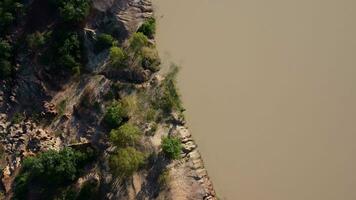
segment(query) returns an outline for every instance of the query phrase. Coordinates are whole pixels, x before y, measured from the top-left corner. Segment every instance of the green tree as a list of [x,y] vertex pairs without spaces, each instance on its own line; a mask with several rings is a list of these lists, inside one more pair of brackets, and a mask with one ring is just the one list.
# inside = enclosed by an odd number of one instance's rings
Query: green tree
[[26,158],[23,162],[22,167],[20,174],[16,178],[14,184],[15,199],[25,199],[28,192],[28,188],[29,184],[33,181],[45,188],[46,188],[42,194],[45,196],[48,189],[61,186],[65,183],[74,181],[78,176],[80,171],[88,161],[92,159],[93,154],[88,152],[84,152],[76,151],[70,148],[65,148],[59,152],[52,150],[41,153],[34,157],[30,157]]
[[126,109],[122,106],[122,104],[116,101],[115,101],[111,103],[111,104],[107,109],[107,110],[104,116],[104,122],[111,128],[116,128],[119,126],[120,126],[124,119],[125,118],[127,117],[127,113]]
[[113,129],[110,133],[110,141],[116,145],[117,147],[121,147],[132,146],[138,143],[139,140],[141,135],[140,131],[138,127],[130,123],[126,123],[118,128],[119,129]]
[[76,23],[81,21],[85,19],[85,17],[89,14],[90,6],[90,1],[88,0],[52,0],[53,5],[57,7],[58,7],[61,18],[66,22],[72,22]]
[[82,39],[80,35],[76,32],[64,31],[58,31],[54,33],[52,40],[52,46],[45,52],[45,56],[41,60],[46,60],[45,64],[48,64],[56,68],[52,68],[52,72],[65,71],[69,71],[75,74],[79,74],[81,67],[82,43]]
[[126,55],[122,48],[118,47],[111,47],[110,50],[110,57],[111,65],[117,68],[123,67],[124,66],[123,64],[126,58]]
[[141,26],[138,30],[137,32],[140,32],[147,36],[147,37],[152,38],[153,38],[156,30],[156,23],[155,18],[152,17],[152,18],[147,19]]
[[173,159],[177,159],[181,156],[180,155],[182,148],[181,142],[178,138],[174,137],[163,137],[162,140],[162,149],[164,153],[168,158]]
[[134,172],[138,170],[141,165],[144,164],[145,157],[144,154],[131,147],[125,147],[127,148],[119,149],[117,153],[111,156],[109,162],[111,168],[115,174],[120,176],[122,177],[126,177],[131,176]]

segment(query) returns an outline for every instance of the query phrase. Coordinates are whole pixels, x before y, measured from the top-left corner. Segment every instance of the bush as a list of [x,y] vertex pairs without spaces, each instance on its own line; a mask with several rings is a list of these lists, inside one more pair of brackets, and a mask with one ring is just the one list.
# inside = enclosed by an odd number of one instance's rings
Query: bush
[[147,37],[152,38],[153,38],[154,34],[155,34],[156,26],[156,22],[154,18],[150,18],[144,22],[138,30],[138,32],[140,32],[147,36]]
[[117,153],[111,156],[109,161],[111,169],[113,170],[114,174],[120,176],[124,178],[125,177],[131,176],[134,172],[138,170],[141,165],[144,164],[145,157],[144,154],[131,147],[125,147],[127,148],[119,149]]
[[118,147],[122,147],[133,146],[138,143],[139,140],[141,135],[140,131],[138,127],[132,124],[128,123],[127,123],[117,128],[119,129],[113,129],[110,133],[110,141],[116,145]]
[[124,66],[123,64],[126,58],[126,55],[122,48],[118,47],[111,47],[110,50],[110,59],[111,65],[117,68],[123,67]]
[[104,120],[105,124],[109,126],[111,128],[115,128],[119,127],[125,118],[127,118],[127,112],[125,108],[123,107],[121,103],[114,101],[108,108],[104,116]]
[[163,152],[168,158],[172,159],[176,159],[180,158],[180,155],[182,147],[181,142],[178,138],[172,137],[163,137],[162,140],[162,148]]
[[110,47],[115,43],[116,43],[116,41],[111,35],[107,34],[100,34],[97,38],[96,45],[95,43],[95,48],[96,52],[99,52]]
[[24,199],[27,195],[30,183],[35,182],[44,188],[42,195],[46,196],[49,192],[49,188],[56,188],[61,186],[66,183],[74,181],[78,176],[80,171],[89,160],[92,159],[92,155],[88,153],[84,153],[74,150],[70,148],[65,148],[59,152],[52,150],[39,154],[35,157],[30,157],[26,158],[23,162],[22,167],[20,174],[16,178],[14,184],[15,199]]

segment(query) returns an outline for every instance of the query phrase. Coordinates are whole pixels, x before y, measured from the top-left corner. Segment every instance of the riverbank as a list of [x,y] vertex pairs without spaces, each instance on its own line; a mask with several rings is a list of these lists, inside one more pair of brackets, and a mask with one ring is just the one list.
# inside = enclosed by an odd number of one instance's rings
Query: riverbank
[[[26,47],[31,45],[25,43],[18,51],[19,59],[18,69],[14,70],[14,75],[3,81],[0,90],[0,119],[2,183],[1,198],[42,199],[66,199],[69,195],[73,199],[162,199],[191,199],[216,200],[215,192],[195,143],[185,124],[173,72],[158,74],[160,61],[155,46],[154,29],[149,29],[154,25],[152,4],[150,0],[114,0],[94,0],[91,5],[83,0],[79,6],[86,12],[74,13],[61,10],[58,16],[54,15],[41,30],[32,35],[24,31],[24,36],[47,41],[28,52]],[[74,14],[82,15],[82,21],[62,21],[63,13],[67,20]],[[57,59],[57,51],[70,60],[64,64]],[[51,63],[42,63],[38,55],[45,54]],[[44,3],[40,1],[34,1],[25,6],[36,9],[32,3]],[[30,9],[28,18],[39,13]],[[22,30],[25,22],[13,30]],[[66,41],[57,45],[58,38]],[[68,68],[60,68],[66,63]]]

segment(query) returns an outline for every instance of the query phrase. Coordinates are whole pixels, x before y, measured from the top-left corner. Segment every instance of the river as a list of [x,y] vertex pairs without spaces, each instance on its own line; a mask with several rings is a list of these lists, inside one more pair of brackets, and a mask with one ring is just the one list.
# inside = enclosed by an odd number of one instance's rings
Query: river
[[158,21],[157,46],[165,63],[174,62],[181,66],[178,83],[186,111],[189,127],[198,144],[210,176],[221,199],[240,200],[356,200],[356,11],[356,0],[153,0]]

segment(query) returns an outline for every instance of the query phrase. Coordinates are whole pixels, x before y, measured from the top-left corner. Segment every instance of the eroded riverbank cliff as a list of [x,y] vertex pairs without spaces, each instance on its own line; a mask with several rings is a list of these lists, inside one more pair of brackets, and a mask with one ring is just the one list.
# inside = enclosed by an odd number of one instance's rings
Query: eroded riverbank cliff
[[[196,145],[186,125],[177,93],[174,79],[175,69],[166,75],[158,74],[160,62],[155,47],[154,36],[142,34],[139,30],[145,22],[154,18],[151,0],[92,0],[90,10],[84,20],[73,27],[60,21],[57,14],[46,16],[50,11],[42,11],[51,8],[41,0],[35,0],[24,6],[28,9],[26,20],[13,26],[4,38],[11,44],[17,43],[25,38],[30,42],[28,34],[51,35],[46,43],[30,49],[33,45],[20,43],[15,50],[13,62],[16,66],[11,77],[1,80],[0,97],[0,129],[2,152],[1,164],[2,168],[3,199],[192,199],[216,199],[214,189]],[[63,27],[73,29],[70,33],[75,33],[63,45],[79,37],[78,51],[82,50],[78,66],[74,73],[52,68],[67,64],[60,62],[66,59],[67,55],[57,61],[56,57],[64,51],[58,51],[58,55],[51,55],[48,62],[43,62],[42,58],[56,41],[55,36]],[[162,148],[162,138],[179,139],[180,155],[173,159]],[[71,151],[90,154],[83,165],[76,156],[63,162],[60,157],[77,155]],[[99,49],[98,43],[100,36],[110,38],[110,46]],[[73,169],[73,175],[63,181],[58,175],[66,175]],[[57,175],[56,180],[50,180],[52,175]],[[58,61],[59,65],[52,63]]]

